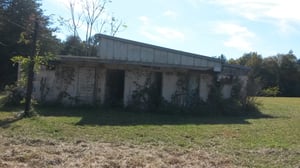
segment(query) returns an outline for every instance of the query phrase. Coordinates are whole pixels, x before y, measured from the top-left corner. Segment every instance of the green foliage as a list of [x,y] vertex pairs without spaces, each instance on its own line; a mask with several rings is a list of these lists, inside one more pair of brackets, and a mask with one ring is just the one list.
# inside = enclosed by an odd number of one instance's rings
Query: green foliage
[[246,66],[251,68],[250,72],[248,74],[248,82],[247,93],[251,96],[256,96],[257,94],[260,90],[262,86],[261,73],[262,69],[263,59],[261,55],[260,55],[256,52],[252,52],[244,54],[242,57],[241,57],[235,60],[233,59],[229,60],[229,64],[236,64]]
[[[297,58],[292,51],[290,51],[286,54],[276,54],[278,55],[263,58],[255,52],[251,52],[243,55],[242,57],[235,60],[233,59],[229,60],[229,63],[234,64],[238,64],[247,66],[251,68],[251,70],[248,76],[249,76],[248,85],[249,83],[248,92],[252,96],[260,94],[267,96],[291,96],[295,97],[300,96],[300,65],[297,60]],[[278,86],[278,92],[274,87],[274,86]]]
[[[11,61],[15,64],[19,64],[20,68],[20,77],[18,81],[18,85],[21,87],[25,87],[26,82],[28,73],[28,68],[30,60],[30,58],[29,57],[19,56],[15,56],[11,58]],[[50,66],[49,63],[51,61],[55,60],[55,56],[50,53],[47,54],[49,55],[43,56],[35,56],[34,59],[34,72],[37,73],[40,69],[42,65],[45,66]]]
[[271,97],[275,97],[279,95],[280,93],[279,87],[277,86],[273,87],[271,87],[261,90],[260,95],[262,96]]
[[[16,64],[19,64],[20,68],[20,75],[19,80],[15,83],[17,84],[7,85],[4,90],[6,96],[3,100],[2,104],[6,106],[11,106],[20,105],[23,100],[25,95],[24,91],[26,86],[27,80],[29,61],[30,63],[30,57],[16,56],[12,58],[10,60]],[[35,64],[34,69],[35,73],[39,73],[38,72],[42,65],[47,66],[48,66],[49,61],[56,59],[53,55],[49,54],[48,56],[35,56],[34,59]]]
[[207,105],[210,110],[215,114],[229,116],[239,116],[256,115],[260,115],[260,113],[258,109],[258,104],[255,99],[256,98],[251,97],[248,95],[244,95],[242,92],[242,86],[240,81],[239,78],[235,78],[230,82],[234,85],[232,85],[231,93],[231,97],[227,99],[224,99],[221,91],[223,83],[222,81],[217,81],[216,76],[214,79],[214,83],[212,84],[210,93],[208,99],[208,103]]
[[[171,96],[171,101],[169,102],[164,101],[161,106],[160,110],[167,112],[176,113],[193,113],[203,115],[210,113],[210,109],[208,109],[207,104],[200,98],[199,91],[199,85],[194,88],[189,87],[190,82],[193,82],[190,80],[192,80],[190,75],[185,73],[180,73],[176,75],[178,75],[178,79],[176,83],[176,89],[175,93]],[[199,77],[195,80],[199,81]]]
[[56,30],[50,27],[50,18],[44,15],[42,10],[40,8],[41,3],[37,0],[10,0],[8,1],[0,1],[0,35],[1,39],[0,50],[0,90],[4,89],[5,85],[14,83],[17,79],[17,74],[18,70],[16,66],[13,66],[13,62],[10,60],[12,57],[17,55],[28,56],[32,54],[32,37],[34,26],[35,18],[38,18],[40,24],[39,25],[38,37],[39,43],[39,55],[45,55],[49,52],[57,54],[60,49],[60,42],[52,33]]
[[85,45],[81,40],[80,37],[76,36],[69,36],[64,43],[63,41],[63,47],[60,53],[60,54],[65,55],[83,56],[86,54]]
[[21,105],[21,103],[24,99],[25,94],[23,90],[24,89],[22,89],[16,85],[7,85],[4,90],[4,95],[2,99],[0,101],[0,106],[9,107],[17,106]]
[[151,112],[157,111],[163,101],[163,99],[159,93],[158,90],[157,86],[151,80],[150,74],[146,80],[144,84],[142,85],[135,83],[137,89],[134,91],[133,91],[131,103],[130,101],[128,108],[131,110],[137,110],[137,111],[141,110],[148,111],[153,111]]
[[230,99],[224,99],[221,90],[223,85],[223,81],[217,81],[217,77],[216,75],[210,88],[207,103],[200,98],[198,89],[191,89],[188,87],[189,83],[189,75],[182,73],[184,74],[178,74],[178,79],[176,83],[177,87],[176,91],[171,97],[171,101],[169,102],[163,99],[152,82],[150,77],[147,78],[145,83],[142,85],[136,83],[137,89],[133,92],[132,99],[129,105],[129,110],[142,111],[146,111],[163,113],[182,114],[193,114],[206,116],[209,115],[213,116],[222,115],[241,116],[255,114],[259,114],[258,108],[256,101],[250,97],[241,94],[241,88],[242,86],[238,78],[232,80],[233,85]]

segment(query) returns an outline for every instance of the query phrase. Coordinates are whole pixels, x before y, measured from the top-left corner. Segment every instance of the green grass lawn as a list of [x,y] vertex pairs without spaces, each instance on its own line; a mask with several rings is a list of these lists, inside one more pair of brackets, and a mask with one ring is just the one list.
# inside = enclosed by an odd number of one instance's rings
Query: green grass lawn
[[0,136],[10,139],[26,138],[29,139],[49,139],[61,142],[73,142],[78,140],[92,143],[96,142],[138,146],[142,148],[152,148],[154,147],[177,151],[202,150],[217,154],[219,156],[228,158],[232,165],[239,167],[300,167],[300,98],[256,98],[260,105],[259,109],[265,115],[253,117],[249,116],[245,117],[206,117],[189,115],[148,113],[138,112],[128,112],[121,110],[110,110],[90,108],[80,108],[36,107],[39,117],[28,118],[20,120],[14,120],[16,110],[10,110],[0,109]]

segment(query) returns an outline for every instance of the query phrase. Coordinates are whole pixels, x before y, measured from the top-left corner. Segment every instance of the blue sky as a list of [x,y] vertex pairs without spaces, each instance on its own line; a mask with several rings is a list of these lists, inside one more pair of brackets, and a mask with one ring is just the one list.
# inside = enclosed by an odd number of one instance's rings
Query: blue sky
[[[119,37],[142,42],[209,56],[219,56],[223,54],[228,58],[237,58],[248,52],[253,51],[257,52],[265,57],[275,55],[278,53],[288,53],[289,50],[293,50],[295,55],[300,59],[300,1],[292,0],[151,0],[147,1],[137,0],[114,0],[107,5],[107,12],[124,21],[128,27],[115,35]],[[67,0],[41,0],[46,15],[53,14],[51,18],[55,21],[59,16],[70,17],[67,5]],[[60,27],[60,31],[57,36],[63,39],[70,34],[64,27]],[[81,10],[80,5],[76,9]],[[84,29],[83,25],[80,29]]]

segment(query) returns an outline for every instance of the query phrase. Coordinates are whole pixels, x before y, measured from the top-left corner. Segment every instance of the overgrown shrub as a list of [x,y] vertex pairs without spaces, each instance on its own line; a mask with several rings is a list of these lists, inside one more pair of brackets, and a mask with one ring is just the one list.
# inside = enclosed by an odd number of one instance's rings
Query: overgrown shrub
[[24,99],[25,95],[24,90],[16,85],[7,85],[4,90],[4,98],[2,99],[1,100],[0,104],[4,106],[17,106],[21,105],[21,103]]
[[[221,107],[220,112],[224,115],[239,116],[248,115],[252,113],[253,114],[258,112],[258,104],[256,101],[255,97],[251,97],[247,95],[242,94],[242,86],[241,81],[237,78],[233,78],[232,80],[232,84],[231,97],[228,99],[220,99],[222,109]],[[247,90],[249,88],[244,88]],[[246,86],[248,87],[250,85]]]
[[258,112],[257,105],[255,98],[247,96],[241,93],[242,84],[240,82],[238,78],[230,78],[230,81],[226,80],[225,83],[229,81],[232,85],[231,98],[227,99],[224,99],[222,93],[222,86],[224,85],[224,81],[218,81],[216,75],[214,78],[212,83],[210,87],[210,91],[206,102],[200,98],[198,89],[190,90],[187,86],[187,80],[184,75],[183,78],[179,78],[177,82],[177,88],[176,92],[172,95],[170,103],[163,99],[156,91],[155,86],[151,84],[150,78],[147,79],[144,85],[136,84],[137,89],[133,92],[132,99],[129,105],[130,110],[139,110],[155,112],[164,113],[175,113],[205,115],[223,115],[238,116],[247,115]]
[[252,115],[256,115],[258,112],[258,104],[255,98],[256,97],[248,97],[248,96],[242,99],[236,99],[232,98],[228,99],[224,99],[222,102],[223,105],[221,111],[222,115],[231,116],[241,116]]
[[134,110],[153,111],[157,111],[158,107],[160,107],[161,103],[163,102],[163,98],[161,96],[157,91],[157,87],[151,82],[151,78],[149,77],[148,77],[143,85],[141,85],[137,83],[135,83],[137,89],[134,91],[133,92],[132,96],[131,101],[128,106],[129,109]]

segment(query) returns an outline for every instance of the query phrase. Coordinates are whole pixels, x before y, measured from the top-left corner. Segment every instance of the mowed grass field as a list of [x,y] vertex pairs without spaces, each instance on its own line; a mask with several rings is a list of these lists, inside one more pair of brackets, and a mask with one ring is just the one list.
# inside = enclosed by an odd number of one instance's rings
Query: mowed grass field
[[135,112],[128,112],[121,110],[110,110],[91,108],[36,107],[39,116],[19,120],[15,118],[18,109],[0,109],[0,167],[286,167],[300,167],[300,98],[257,98],[262,115],[257,116],[235,117],[211,116],[206,117],[186,114],[166,114]]

